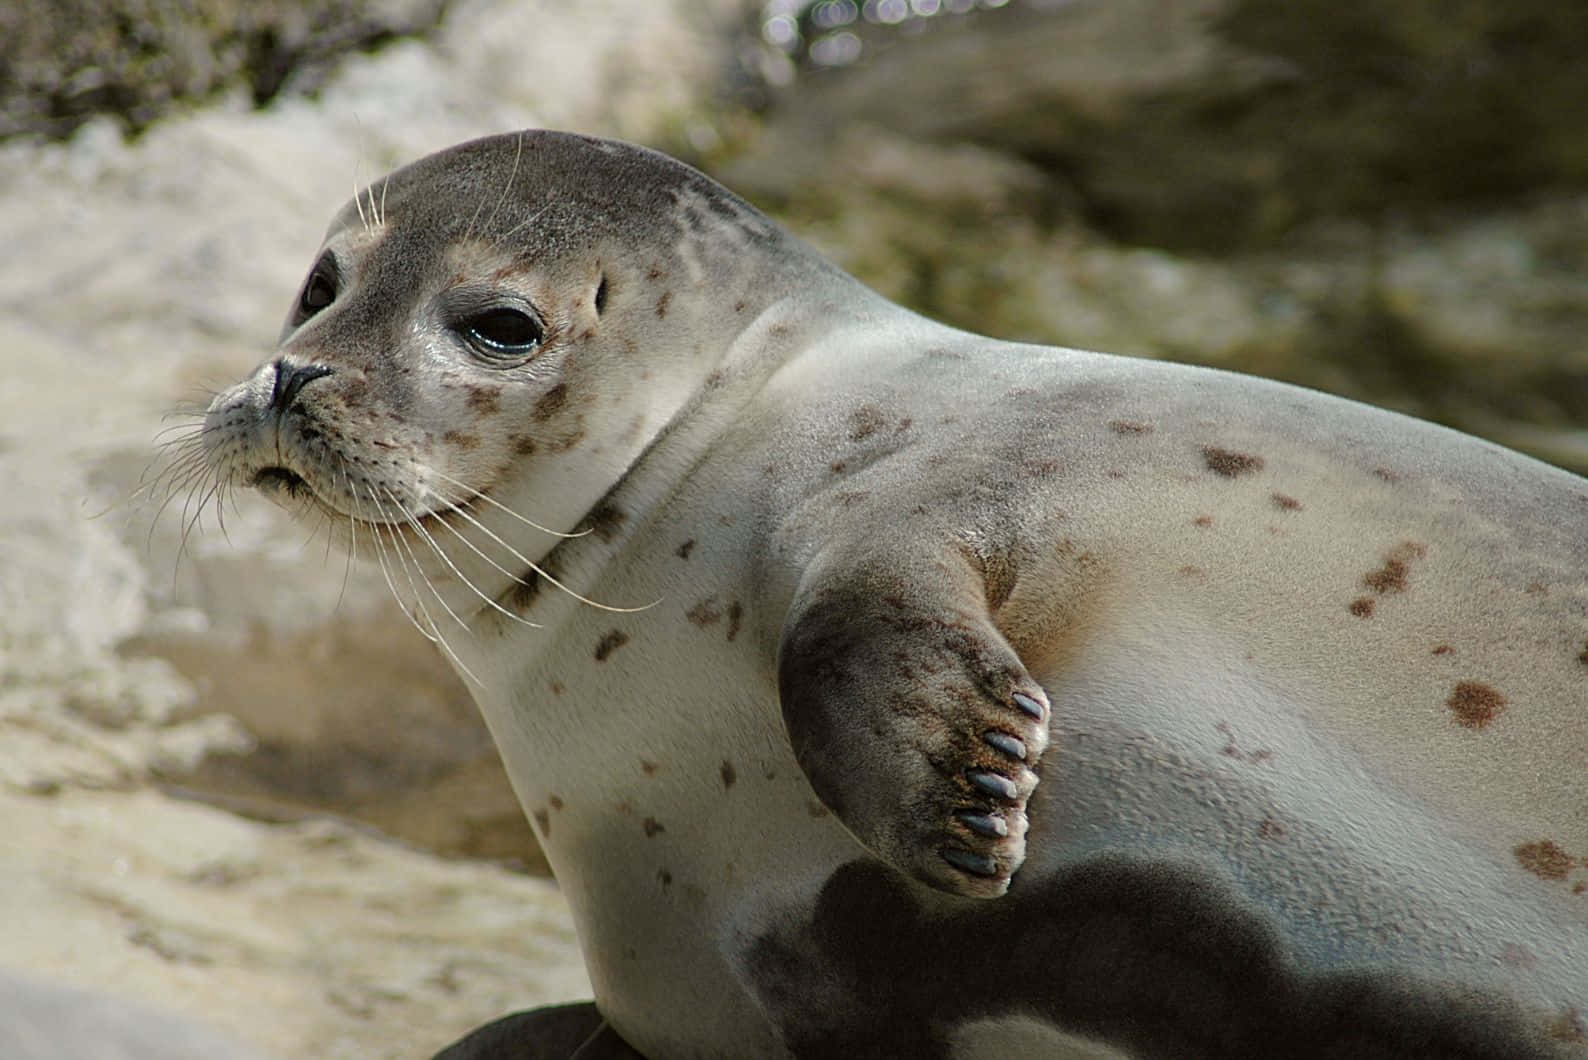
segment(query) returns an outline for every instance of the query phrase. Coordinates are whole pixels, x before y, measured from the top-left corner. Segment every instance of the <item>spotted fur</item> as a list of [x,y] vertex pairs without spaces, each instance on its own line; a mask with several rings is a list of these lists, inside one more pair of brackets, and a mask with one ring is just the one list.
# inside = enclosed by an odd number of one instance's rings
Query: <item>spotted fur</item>
[[[1216,371],[994,341],[935,325],[877,298],[700,173],[637,147],[529,132],[466,144],[399,171],[338,217],[326,242],[340,285],[331,305],[287,327],[279,354],[214,405],[211,451],[217,474],[314,508],[397,573],[393,584],[469,680],[577,918],[599,1009],[505,1024],[514,1034],[590,1025],[650,1056],[1006,1055],[1012,1044],[1066,1056],[1552,1057],[1588,1055],[1588,482],[1480,441],[1330,396]],[[532,305],[546,338],[522,363],[495,363],[458,337],[459,305]],[[329,368],[281,401],[282,380],[307,364]]]

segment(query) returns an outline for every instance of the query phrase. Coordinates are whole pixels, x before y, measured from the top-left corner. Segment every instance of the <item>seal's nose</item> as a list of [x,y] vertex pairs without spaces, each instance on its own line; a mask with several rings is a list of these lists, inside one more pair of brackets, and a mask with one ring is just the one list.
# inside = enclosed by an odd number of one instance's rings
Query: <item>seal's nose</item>
[[279,414],[285,414],[292,406],[302,388],[317,379],[332,374],[333,368],[318,364],[296,364],[283,358],[275,362],[276,374],[270,404],[271,409]]

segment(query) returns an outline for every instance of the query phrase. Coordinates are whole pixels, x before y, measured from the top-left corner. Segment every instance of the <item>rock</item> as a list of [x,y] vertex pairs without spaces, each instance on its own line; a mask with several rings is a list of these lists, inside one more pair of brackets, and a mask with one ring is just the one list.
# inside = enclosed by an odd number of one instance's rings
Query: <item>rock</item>
[[906,19],[897,26],[852,24],[866,48],[853,66],[807,74],[771,96],[767,133],[781,142],[770,152],[790,160],[784,184],[820,178],[838,135],[850,121],[884,127],[898,135],[940,144],[970,142],[1034,163],[1071,193],[1087,225],[1115,240],[1200,253],[1269,247],[1312,220],[1347,217],[1376,222],[1437,215],[1461,206],[1485,208],[1541,187],[1588,188],[1581,101],[1588,93],[1588,11],[1547,0],[1481,0],[1454,11],[1430,0],[1399,0],[1351,9],[1323,0],[1063,0],[1034,1],[971,14]]
[[445,8],[444,0],[205,0],[179,3],[161,0],[13,0],[0,15],[0,139],[21,134],[64,137],[95,115],[112,115],[136,132],[179,105],[201,102],[229,89],[242,89],[256,105],[270,101],[290,78],[300,92],[318,88],[341,55],[435,28]]

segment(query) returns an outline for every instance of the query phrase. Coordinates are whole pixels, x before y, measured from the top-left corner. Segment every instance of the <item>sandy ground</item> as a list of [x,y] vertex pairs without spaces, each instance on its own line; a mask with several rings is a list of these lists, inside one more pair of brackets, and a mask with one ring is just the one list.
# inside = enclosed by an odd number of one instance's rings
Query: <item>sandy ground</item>
[[[173,794],[169,785],[211,755],[248,752],[261,738],[238,714],[271,719],[305,739],[372,728],[371,711],[403,728],[401,683],[423,683],[395,663],[429,651],[392,611],[377,574],[347,567],[260,501],[228,511],[225,536],[208,520],[178,554],[184,527],[181,499],[160,520],[135,492],[162,426],[165,413],[239,377],[266,354],[328,218],[354,187],[399,163],[473,135],[538,124],[644,139],[687,116],[718,68],[706,6],[611,1],[581,4],[460,2],[438,39],[352,60],[317,100],[287,99],[260,113],[235,100],[167,120],[130,145],[109,125],[88,125],[68,144],[0,149],[0,648],[0,1010],[11,974],[108,993],[202,1022],[263,1056],[420,1057],[480,1022],[514,1008],[589,995],[566,907],[554,884],[484,863],[443,859],[328,819],[269,824]],[[479,724],[443,714],[419,735],[479,750]],[[456,698],[443,667],[418,664],[440,703]],[[181,669],[146,647],[181,642]],[[388,686],[368,682],[383,657],[392,663]],[[347,630],[359,631],[358,652],[333,650]],[[361,677],[358,710],[338,712]]]

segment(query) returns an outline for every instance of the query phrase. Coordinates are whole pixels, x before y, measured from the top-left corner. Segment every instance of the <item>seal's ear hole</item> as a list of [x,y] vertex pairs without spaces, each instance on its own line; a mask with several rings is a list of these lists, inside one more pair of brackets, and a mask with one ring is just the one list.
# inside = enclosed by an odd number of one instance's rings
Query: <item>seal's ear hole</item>
[[600,276],[600,280],[594,296],[594,306],[598,315],[604,312],[608,290],[608,280],[604,273]]

